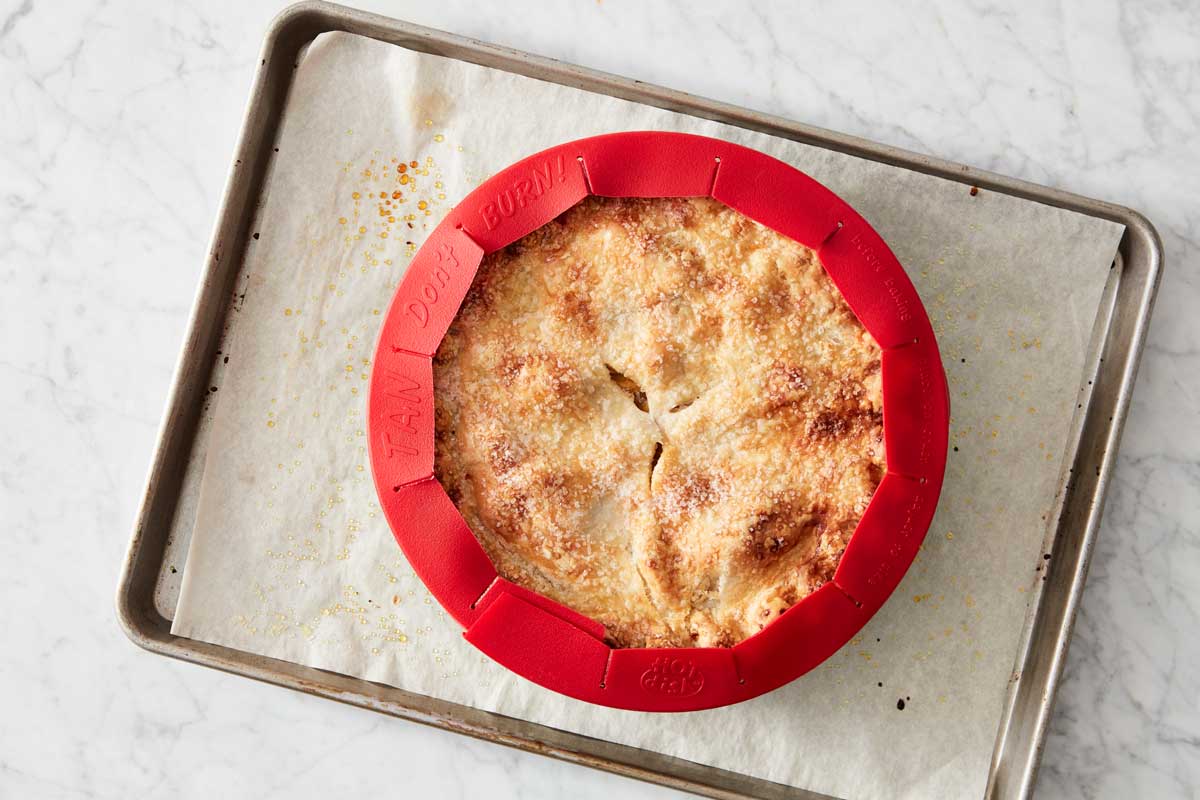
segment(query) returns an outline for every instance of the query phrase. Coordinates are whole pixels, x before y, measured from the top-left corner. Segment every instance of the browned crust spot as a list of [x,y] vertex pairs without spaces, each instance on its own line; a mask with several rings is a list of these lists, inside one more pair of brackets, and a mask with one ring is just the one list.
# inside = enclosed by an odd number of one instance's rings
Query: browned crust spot
[[486,256],[456,319],[434,358],[436,475],[503,576],[601,621],[613,646],[730,646],[754,633],[832,578],[857,522],[884,474],[879,351],[833,286],[814,252],[707,198],[617,199],[592,197],[511,246]]

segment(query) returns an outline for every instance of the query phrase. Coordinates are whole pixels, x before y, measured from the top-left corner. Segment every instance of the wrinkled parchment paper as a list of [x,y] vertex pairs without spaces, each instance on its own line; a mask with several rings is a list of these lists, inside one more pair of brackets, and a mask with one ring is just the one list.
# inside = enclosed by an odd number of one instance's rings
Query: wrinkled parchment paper
[[[173,633],[330,670],[839,797],[981,797],[1046,528],[1060,476],[1089,336],[1122,227],[1061,210],[984,191],[760,134],[346,35],[327,33],[310,46],[297,72],[265,201],[241,278],[234,324]],[[884,236],[910,273],[935,324],[952,392],[951,451],[941,504],[921,554],[893,597],[857,638],[819,668],[788,686],[736,707],[682,715],[655,715],[597,708],[541,689],[493,664],[467,644],[407,565],[382,517],[369,476],[364,411],[372,347],[387,304],[415,249],[450,206],[488,175],[526,154],[580,136],[629,129],[672,129],[725,138],[768,152],[810,173],[854,205]]]

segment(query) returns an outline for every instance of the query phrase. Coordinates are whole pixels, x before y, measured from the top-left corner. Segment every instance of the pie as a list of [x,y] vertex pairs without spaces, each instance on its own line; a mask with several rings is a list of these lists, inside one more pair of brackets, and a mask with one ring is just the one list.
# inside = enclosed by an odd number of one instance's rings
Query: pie
[[615,647],[733,646],[831,579],[843,552],[885,471],[879,347],[854,315],[812,250],[709,198],[619,199],[590,197],[517,242],[486,257],[434,360],[436,447],[435,473],[501,575],[599,621]]

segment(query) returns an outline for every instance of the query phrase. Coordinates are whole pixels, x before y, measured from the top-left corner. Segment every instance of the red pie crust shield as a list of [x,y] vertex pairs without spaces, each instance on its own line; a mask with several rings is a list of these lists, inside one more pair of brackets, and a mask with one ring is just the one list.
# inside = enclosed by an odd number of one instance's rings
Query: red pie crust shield
[[[721,140],[677,133],[633,132],[599,136],[555,146],[505,168],[466,196],[430,235],[413,260],[390,305],[376,349],[368,402],[369,451],[377,492],[390,527],[416,573],[449,614],[465,628],[465,638],[498,663],[546,688],[599,705],[645,711],[691,711],[736,703],[777,688],[820,664],[853,637],[890,596],[916,555],[932,519],[942,485],[948,437],[949,401],[940,355],[925,308],[899,262],[876,231],[842,199],[804,173],[763,153]],[[484,255],[510,244],[558,216],[588,195],[641,197],[709,196],[813,250],[857,317],[882,347],[883,421],[887,471],[849,543],[832,581],[804,598],[760,632],[731,648],[611,649],[601,624],[501,577],[434,475],[434,400],[431,360],[468,290]]]

